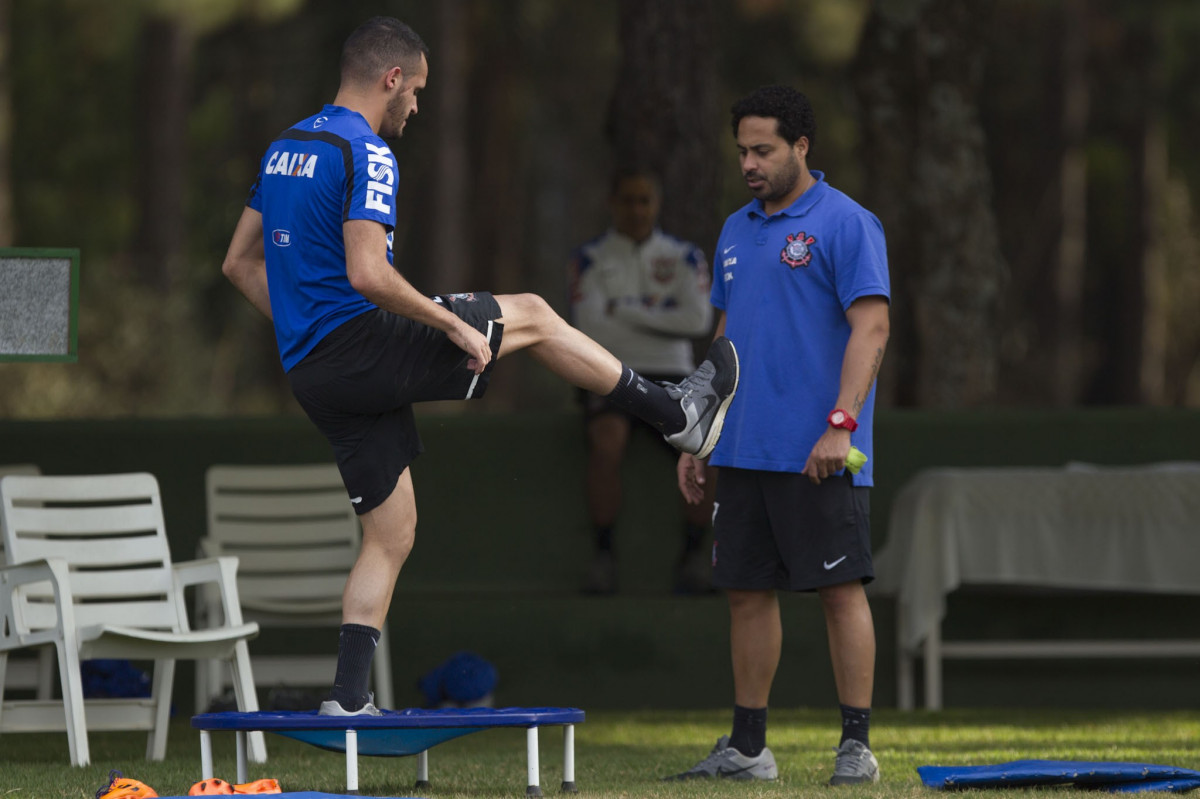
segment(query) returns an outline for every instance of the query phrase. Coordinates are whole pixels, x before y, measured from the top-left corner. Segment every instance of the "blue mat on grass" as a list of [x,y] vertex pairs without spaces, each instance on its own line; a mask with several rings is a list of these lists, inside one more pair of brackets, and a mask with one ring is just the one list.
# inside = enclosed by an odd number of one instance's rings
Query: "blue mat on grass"
[[198,729],[236,731],[265,731],[296,739],[330,751],[345,752],[345,730],[356,729],[358,754],[366,756],[405,756],[417,754],[445,741],[495,727],[529,727],[583,723],[585,712],[575,708],[514,708],[468,708],[384,710],[381,716],[336,717],[318,715],[317,711],[295,712],[235,712],[200,714],[192,717],[191,726]]
[[1000,764],[979,766],[922,766],[917,769],[924,784],[935,789],[1004,788],[1073,784],[1078,787],[1100,789],[1112,792],[1128,792],[1165,791],[1181,793],[1200,787],[1200,771],[1160,765],[1135,763],[1038,760],[1023,760]]

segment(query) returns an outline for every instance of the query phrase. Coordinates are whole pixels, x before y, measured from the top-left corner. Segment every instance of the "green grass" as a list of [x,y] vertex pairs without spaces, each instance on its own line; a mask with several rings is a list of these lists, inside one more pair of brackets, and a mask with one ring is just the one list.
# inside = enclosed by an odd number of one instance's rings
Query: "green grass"
[[[1200,711],[1147,713],[1038,710],[957,710],[935,713],[876,710],[872,722],[872,744],[884,774],[881,784],[835,791],[873,799],[904,799],[935,795],[920,784],[915,768],[921,765],[989,764],[1028,758],[1075,760],[1137,761],[1200,769]],[[831,710],[772,710],[769,742],[780,766],[780,780],[771,784],[719,782],[662,783],[657,777],[686,769],[707,754],[717,736],[728,731],[729,711],[594,712],[576,730],[576,779],[581,799],[669,799],[691,797],[754,799],[832,795],[824,785],[831,771],[837,735],[837,711]],[[144,761],[144,733],[101,733],[91,735],[92,766],[69,767],[65,734],[7,734],[0,737],[0,799],[91,798],[113,767],[152,786],[160,795],[183,795],[200,776],[198,734],[183,718],[174,721],[166,760],[156,763]],[[522,797],[525,785],[525,733],[518,729],[496,729],[454,740],[430,750],[430,788],[420,794],[435,797]],[[344,757],[269,734],[269,763],[251,765],[249,778],[275,777],[286,791],[345,791]],[[365,795],[414,796],[415,758],[360,758],[360,789]],[[560,728],[543,728],[540,741],[541,783],[547,797],[557,795],[562,776]],[[232,782],[235,778],[233,734],[213,733],[215,775]],[[989,797],[1028,796],[1032,790],[991,791]]]

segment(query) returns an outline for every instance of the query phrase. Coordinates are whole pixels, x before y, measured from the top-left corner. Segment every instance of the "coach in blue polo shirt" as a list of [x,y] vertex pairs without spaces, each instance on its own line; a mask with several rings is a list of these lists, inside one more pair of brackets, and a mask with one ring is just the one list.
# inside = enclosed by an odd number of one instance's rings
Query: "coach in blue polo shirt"
[[[715,250],[712,302],[720,312],[716,331],[737,345],[742,379],[710,463],[720,468],[714,518],[713,583],[726,590],[730,607],[735,700],[733,728],[701,763],[676,777],[776,778],[778,769],[765,738],[768,697],[780,658],[782,626],[775,590],[817,591],[824,611],[843,726],[831,784],[877,782],[879,773],[868,735],[876,650],[873,623],[863,586],[873,578],[868,523],[868,487],[872,485],[874,386],[889,334],[889,281],[884,234],[877,218],[808,168],[807,160],[815,141],[816,122],[808,98],[789,87],[762,87],[733,106],[733,126],[744,179],[754,199],[727,219]],[[680,488],[689,501],[699,500],[704,473],[698,458],[684,454],[679,461]],[[852,443],[869,457],[856,476],[843,468]]]

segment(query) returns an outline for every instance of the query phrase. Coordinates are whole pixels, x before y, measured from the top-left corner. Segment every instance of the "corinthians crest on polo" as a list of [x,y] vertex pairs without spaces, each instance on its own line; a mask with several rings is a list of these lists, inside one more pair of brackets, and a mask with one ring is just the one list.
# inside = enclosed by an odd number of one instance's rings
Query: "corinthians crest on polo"
[[815,237],[807,235],[804,231],[787,236],[787,243],[781,252],[780,261],[794,268],[802,266],[807,267],[811,261],[813,254],[809,246],[815,243]]

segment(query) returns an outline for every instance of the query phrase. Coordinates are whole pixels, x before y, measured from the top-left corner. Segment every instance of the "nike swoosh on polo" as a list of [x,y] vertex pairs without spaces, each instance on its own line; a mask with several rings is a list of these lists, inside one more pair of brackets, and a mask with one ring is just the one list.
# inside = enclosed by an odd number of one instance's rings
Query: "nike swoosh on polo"
[[737,244],[725,248],[722,252],[722,255],[728,254],[730,252],[735,248],[736,248]]
[[823,562],[823,566],[825,570],[831,570],[839,564],[846,559],[847,556],[843,556],[831,562]]

